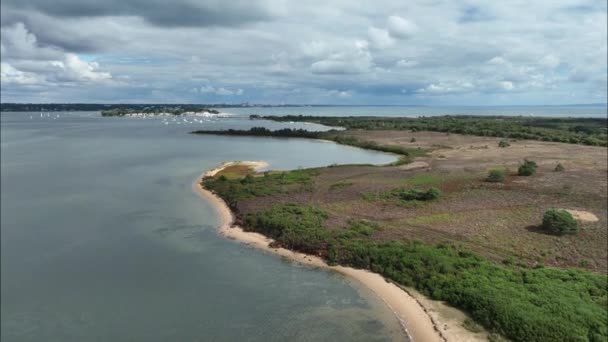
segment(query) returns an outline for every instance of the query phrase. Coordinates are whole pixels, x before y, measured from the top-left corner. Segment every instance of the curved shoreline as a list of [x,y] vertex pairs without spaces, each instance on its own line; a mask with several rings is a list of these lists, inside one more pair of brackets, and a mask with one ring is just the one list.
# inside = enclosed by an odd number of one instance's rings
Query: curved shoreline
[[[250,166],[256,170],[268,167],[268,163],[256,161],[248,161],[244,162],[228,162],[203,173],[192,183],[192,190],[213,206],[220,218],[218,232],[221,236],[286,258],[301,264],[334,271],[358,281],[380,298],[384,303],[396,316],[408,337],[414,341],[467,341],[480,340],[480,338],[465,330],[461,325],[454,322],[437,322],[439,316],[431,314],[432,309],[424,305],[419,295],[414,295],[378,274],[365,270],[342,266],[331,266],[319,257],[293,251],[283,248],[272,248],[268,246],[273,240],[261,234],[254,232],[246,232],[240,227],[234,225],[234,215],[225,202],[218,196],[202,186],[201,181],[204,177],[209,177],[215,175],[226,167],[237,164]],[[439,323],[444,326],[442,330]]]

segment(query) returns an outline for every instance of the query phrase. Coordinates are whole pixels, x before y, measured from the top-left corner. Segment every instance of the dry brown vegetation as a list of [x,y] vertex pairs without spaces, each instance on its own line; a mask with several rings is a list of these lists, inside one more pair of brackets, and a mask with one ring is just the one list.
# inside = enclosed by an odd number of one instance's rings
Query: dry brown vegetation
[[[607,273],[607,148],[535,141],[509,141],[510,147],[498,148],[499,138],[479,137],[430,132],[388,131],[346,131],[338,134],[354,136],[363,141],[372,141],[380,144],[432,150],[426,157],[416,157],[417,167],[409,169],[407,165],[378,167],[370,166],[343,166],[320,168],[306,187],[295,187],[293,191],[277,193],[267,196],[238,200],[238,211],[242,214],[257,211],[278,203],[298,203],[323,208],[329,215],[325,223],[326,229],[343,229],[351,219],[365,219],[378,222],[380,227],[371,237],[377,240],[418,240],[428,243],[455,243],[498,262],[580,267],[599,272]],[[550,208],[564,208],[591,212],[599,218],[598,222],[580,222],[580,231],[575,235],[560,237],[543,233],[539,228],[544,211]],[[425,189],[431,187],[439,188],[444,195],[437,201],[408,203],[382,195],[398,187]],[[517,177],[517,167],[526,158],[534,161],[539,165],[536,174],[529,177]],[[508,169],[504,183],[490,183],[485,181],[487,170],[499,167]],[[560,162],[566,169],[562,172],[555,172],[554,168]]]

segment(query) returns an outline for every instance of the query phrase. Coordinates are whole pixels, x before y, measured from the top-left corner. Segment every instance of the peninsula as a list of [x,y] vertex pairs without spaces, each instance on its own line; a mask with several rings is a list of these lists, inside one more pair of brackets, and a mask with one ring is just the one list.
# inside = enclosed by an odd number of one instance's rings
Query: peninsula
[[[415,289],[430,299],[444,302],[467,313],[469,317],[460,324],[472,333],[486,330],[490,339],[499,340],[503,337],[516,341],[576,340],[603,341],[608,335],[607,314],[607,149],[601,146],[606,140],[605,120],[577,119],[549,119],[521,129],[521,134],[529,134],[526,139],[507,137],[519,130],[504,131],[501,137],[495,127],[516,122],[517,118],[449,118],[457,128],[459,119],[485,123],[488,134],[469,122],[465,134],[428,128],[395,127],[394,119],[374,118],[372,126],[369,118],[306,118],[312,122],[342,124],[346,130],[321,133],[298,130],[271,131],[260,128],[245,131],[195,132],[209,134],[320,138],[355,146],[393,153],[401,157],[396,163],[384,166],[360,165],[339,165],[282,172],[274,171],[257,172],[248,167],[232,165],[202,179],[201,185],[221,198],[235,215],[235,224],[245,231],[263,234],[268,248],[282,248],[317,258],[330,265],[338,265],[372,271],[405,288]],[[452,329],[439,323],[441,336],[449,340]],[[551,137],[566,139],[571,143],[553,142]]]

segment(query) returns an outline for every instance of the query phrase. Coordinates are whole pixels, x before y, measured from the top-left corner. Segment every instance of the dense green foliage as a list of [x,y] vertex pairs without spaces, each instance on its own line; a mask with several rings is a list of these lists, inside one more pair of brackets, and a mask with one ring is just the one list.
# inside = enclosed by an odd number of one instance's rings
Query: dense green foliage
[[391,192],[392,195],[404,201],[429,201],[434,200],[439,198],[441,193],[437,188],[430,188],[426,190],[417,189],[415,188],[411,189],[403,188],[399,188],[401,189],[396,189]]
[[518,175],[523,176],[530,176],[536,173],[537,165],[534,161],[526,160],[524,160],[524,162],[518,169]]
[[328,215],[320,209],[284,204],[259,212],[247,215],[245,222],[248,229],[252,229],[274,238],[278,244],[293,249],[325,257],[329,262],[371,270],[405,286],[411,286],[434,299],[442,300],[466,311],[478,322],[491,330],[498,332],[515,341],[605,341],[608,336],[607,319],[607,276],[584,271],[547,268],[531,269],[491,263],[461,249],[451,246],[430,246],[417,243],[394,242],[382,243],[368,239],[379,226],[367,221],[351,221],[345,229],[327,229],[322,227]]
[[311,254],[315,254],[320,250],[326,249],[329,241],[330,233],[326,230],[321,228],[323,222],[328,216],[322,211],[312,207],[304,207],[290,204],[280,206],[276,206],[264,211],[263,214],[250,214],[245,217],[245,224],[247,228],[251,228],[275,239],[278,244],[287,248]]
[[486,181],[490,182],[494,182],[498,183],[499,182],[503,182],[505,178],[505,170],[501,169],[492,169],[494,170],[490,170],[486,179]]
[[293,129],[287,128],[275,130],[271,130],[264,127],[253,127],[248,130],[239,130],[231,129],[219,131],[217,130],[199,130],[191,132],[194,134],[210,134],[219,135],[242,136],[253,136],[276,137],[284,137],[307,138],[321,138],[321,132],[308,131],[303,129]]
[[606,304],[606,276],[582,271],[554,269],[550,268],[524,269],[512,266],[498,266],[457,248],[428,246],[420,244],[395,242],[389,243],[379,243],[367,240],[350,240],[333,243],[333,249],[329,254],[331,262],[369,269],[406,286],[412,286],[432,298],[445,301],[468,312],[476,321],[488,328],[498,332],[515,341],[605,341],[608,336]]
[[551,233],[561,235],[565,234],[574,233],[578,230],[578,223],[574,218],[568,211],[561,209],[549,209],[544,213],[543,218],[542,225],[543,229]]
[[413,118],[395,117],[332,117],[289,115],[287,116],[274,116],[256,117],[277,121],[313,122],[336,127],[343,127],[349,129],[382,130],[394,129],[398,130],[431,131],[483,136],[490,136],[517,139],[526,139],[591,145],[602,146],[608,146],[607,118],[548,118],[526,117],[478,116],[446,116]]
[[203,183],[206,188],[216,193],[226,201],[230,207],[234,207],[238,200],[253,197],[267,196],[275,193],[286,192],[293,188],[300,189],[311,182],[311,176],[316,173],[312,168],[305,170],[295,170],[286,172],[272,173],[266,173],[261,177],[254,177],[250,175],[240,180],[230,180],[225,177],[211,178],[204,179]]

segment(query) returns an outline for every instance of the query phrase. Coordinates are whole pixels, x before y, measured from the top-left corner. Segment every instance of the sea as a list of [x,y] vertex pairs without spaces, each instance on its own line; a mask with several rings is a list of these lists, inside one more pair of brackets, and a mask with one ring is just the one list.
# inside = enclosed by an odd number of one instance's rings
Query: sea
[[218,217],[212,207],[193,193],[191,186],[201,173],[225,161],[242,160],[265,160],[271,169],[283,170],[349,163],[387,164],[395,160],[394,156],[326,142],[292,138],[236,137],[194,135],[188,133],[197,129],[246,129],[254,126],[304,128],[311,130],[326,130],[324,126],[301,123],[280,123],[248,119],[248,115],[360,115],[405,116],[464,114],[606,117],[606,107],[567,107],[474,110],[412,107],[343,107],[225,108],[225,115],[210,117],[102,117],[99,112],[4,112],[0,114],[1,180],[0,222],[1,322],[0,337],[3,341],[406,341],[400,322],[375,295],[351,280],[333,272],[303,266],[217,236]]

